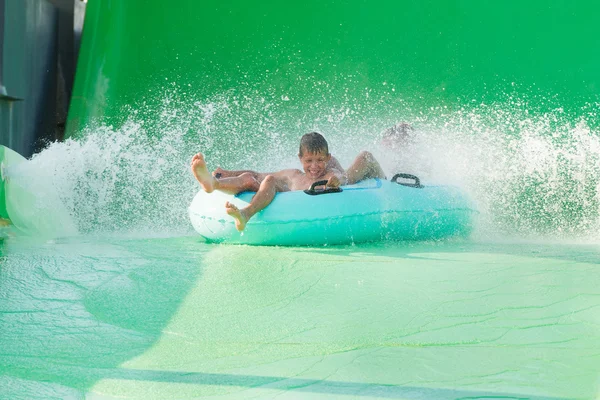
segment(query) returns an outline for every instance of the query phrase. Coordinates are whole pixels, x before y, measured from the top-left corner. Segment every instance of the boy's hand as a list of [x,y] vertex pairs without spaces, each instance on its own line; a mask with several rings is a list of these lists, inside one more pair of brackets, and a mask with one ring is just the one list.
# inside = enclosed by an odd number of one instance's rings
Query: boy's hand
[[338,188],[341,186],[341,182],[339,178],[338,177],[334,175],[335,176],[330,177],[327,182],[326,187],[334,188]]

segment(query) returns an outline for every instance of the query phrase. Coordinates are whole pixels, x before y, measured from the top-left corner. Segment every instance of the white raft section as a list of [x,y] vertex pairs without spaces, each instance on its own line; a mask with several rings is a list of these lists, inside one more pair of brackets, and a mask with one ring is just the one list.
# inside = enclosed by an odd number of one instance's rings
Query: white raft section
[[417,240],[436,239],[453,236],[466,236],[471,232],[476,209],[471,201],[459,188],[451,186],[423,186],[419,188],[407,186],[384,180],[370,179],[354,185],[344,186],[342,192],[312,196],[300,191],[278,193],[271,204],[252,218],[243,232],[237,232],[233,218],[226,213],[224,204],[228,201],[240,208],[247,206],[255,192],[246,192],[233,196],[216,191],[209,194],[201,190],[194,198],[189,208],[189,215],[193,226],[198,233],[208,241],[241,244],[266,245],[324,245],[386,240]]
[[15,234],[40,237],[49,239],[53,238],[73,236],[77,234],[77,229],[72,217],[51,182],[46,181],[40,171],[40,166],[33,161],[26,159],[14,151],[4,146],[0,146],[0,216],[3,220],[0,229],[0,237],[11,236]]

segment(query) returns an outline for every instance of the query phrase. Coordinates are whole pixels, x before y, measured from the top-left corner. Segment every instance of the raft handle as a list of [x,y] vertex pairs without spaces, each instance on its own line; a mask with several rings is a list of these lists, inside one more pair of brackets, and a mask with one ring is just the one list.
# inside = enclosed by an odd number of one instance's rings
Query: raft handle
[[[423,188],[424,186],[420,184],[420,180],[417,176],[410,174],[402,173],[398,173],[400,174],[396,174],[392,177],[391,182],[399,184],[405,186],[416,188]],[[398,178],[409,179],[413,179],[415,183],[408,183],[398,182],[397,180]]]
[[326,185],[328,181],[326,180],[323,180],[315,182],[310,186],[310,189],[304,190],[305,193],[309,195],[317,195],[342,192],[342,189],[338,187],[339,188],[329,188],[321,189],[317,190],[316,187],[322,186]]

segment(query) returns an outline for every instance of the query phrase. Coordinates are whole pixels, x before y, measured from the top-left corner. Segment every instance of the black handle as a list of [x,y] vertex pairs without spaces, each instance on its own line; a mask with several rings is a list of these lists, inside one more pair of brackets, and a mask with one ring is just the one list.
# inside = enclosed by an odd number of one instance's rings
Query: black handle
[[324,186],[326,185],[328,181],[326,180],[320,180],[315,182],[311,185],[309,190],[311,191],[315,191],[317,186]]
[[[405,186],[416,188],[423,188],[423,187],[420,183],[420,179],[416,176],[411,174],[401,173],[397,174],[396,174],[392,177],[391,182],[399,184]],[[410,179],[414,180],[414,183],[407,183],[399,182],[398,183],[397,178]]]
[[310,189],[304,190],[305,193],[309,195],[317,195],[342,192],[342,189],[338,187],[339,188],[326,188],[317,190],[316,187],[322,186],[326,185],[328,181],[326,180],[320,180],[322,181],[317,181],[313,183],[310,187]]

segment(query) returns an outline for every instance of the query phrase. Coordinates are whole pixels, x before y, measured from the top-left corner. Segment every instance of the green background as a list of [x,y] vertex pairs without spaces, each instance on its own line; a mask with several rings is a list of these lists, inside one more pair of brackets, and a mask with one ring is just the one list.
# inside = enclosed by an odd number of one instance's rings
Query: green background
[[[600,18],[600,5],[593,1],[510,1],[500,2],[478,1],[304,1],[299,3],[230,1],[226,2],[183,0],[177,2],[95,0],[89,2],[68,127],[72,135],[91,123],[119,125],[135,111],[145,120],[152,119],[164,103],[165,96],[175,93],[181,109],[217,94],[224,94],[226,101],[248,97],[264,99],[268,103],[286,101],[277,110],[277,119],[291,121],[311,109],[344,106],[376,116],[418,112],[431,107],[463,107],[482,102],[514,102],[516,98],[527,99],[527,107],[544,112],[557,106],[577,114],[596,100],[600,89],[600,36],[597,22]],[[264,109],[254,118],[264,118]]]

